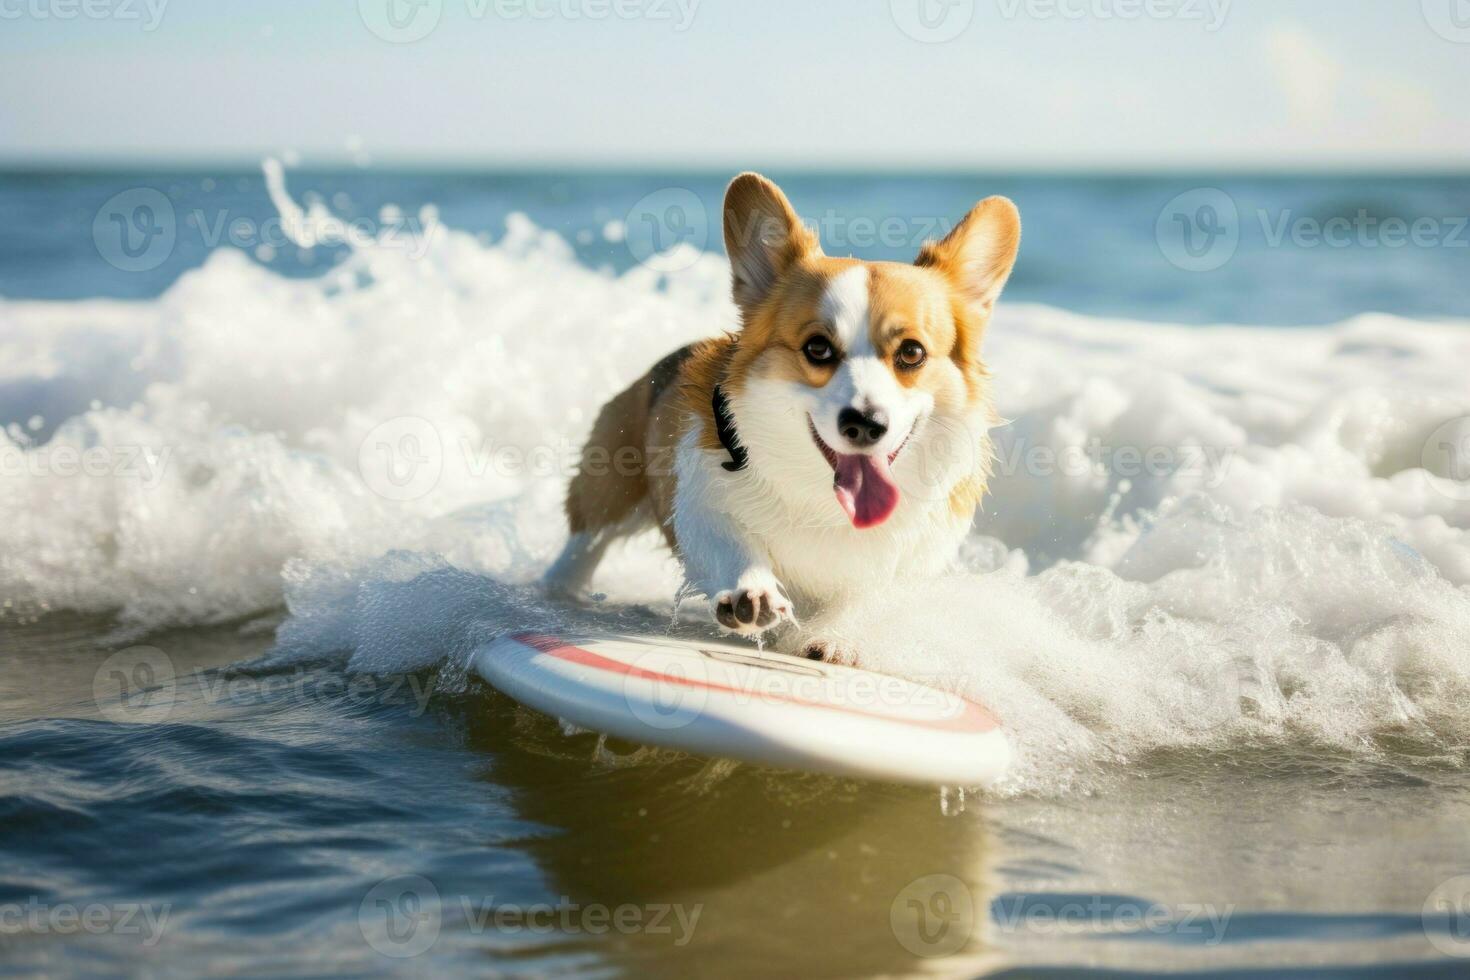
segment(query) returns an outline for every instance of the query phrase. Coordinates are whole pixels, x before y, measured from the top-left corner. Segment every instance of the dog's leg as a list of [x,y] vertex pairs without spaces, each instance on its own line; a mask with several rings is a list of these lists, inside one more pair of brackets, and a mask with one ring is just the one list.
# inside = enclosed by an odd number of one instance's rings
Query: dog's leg
[[567,598],[579,597],[589,585],[596,570],[612,544],[620,540],[639,534],[653,526],[653,517],[646,503],[628,513],[616,524],[602,526],[594,530],[573,531],[559,556],[544,575],[543,584],[551,594]]
[[680,447],[673,523],[687,581],[692,591],[703,593],[711,601],[716,621],[727,630],[746,636],[756,636],[782,623],[795,621],[794,610],[762,549],[719,506],[721,492],[716,482],[731,478],[720,470],[712,454],[699,449],[692,439]]
[[[767,559],[749,549],[735,536],[698,518],[677,522],[681,544],[692,539],[690,550],[698,549],[699,559],[690,559],[690,551],[685,551],[685,573],[690,585],[710,599],[716,621],[725,629],[746,636],[756,636],[784,622],[795,622],[794,611]],[[695,523],[703,524],[702,530],[685,537]]]
[[586,588],[611,541],[611,536],[604,533],[584,531],[572,534],[562,552],[547,572],[544,579],[545,586],[550,593],[563,597],[574,597],[580,595]]
[[593,425],[576,472],[567,491],[566,512],[570,536],[567,544],[544,578],[544,584],[552,593],[570,597],[579,595],[587,586],[611,542],[643,530],[653,519],[649,498],[646,436],[653,393],[659,389],[659,373],[670,370],[661,364],[604,405]]

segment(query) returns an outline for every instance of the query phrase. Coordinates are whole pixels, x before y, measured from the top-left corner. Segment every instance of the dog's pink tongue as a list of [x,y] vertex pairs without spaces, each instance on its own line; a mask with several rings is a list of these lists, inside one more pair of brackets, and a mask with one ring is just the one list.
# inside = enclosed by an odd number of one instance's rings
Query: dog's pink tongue
[[838,454],[835,469],[834,489],[838,501],[856,528],[863,529],[879,525],[889,517],[897,506],[900,494],[891,476],[886,456],[850,455]]

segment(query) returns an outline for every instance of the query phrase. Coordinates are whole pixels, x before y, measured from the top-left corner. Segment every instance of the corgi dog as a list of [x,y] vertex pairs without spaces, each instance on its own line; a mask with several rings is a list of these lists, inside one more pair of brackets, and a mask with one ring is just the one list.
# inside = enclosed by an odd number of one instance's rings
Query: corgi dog
[[[913,264],[828,257],[776,184],[749,172],[730,184],[724,203],[724,233],[740,320],[739,332],[692,344],[667,356],[601,409],[565,502],[571,538],[547,577],[557,591],[574,594],[585,588],[610,542],[656,524],[682,562],[686,583],[679,596],[705,595],[716,622],[727,631],[752,638],[773,630],[805,647],[797,616],[875,597],[894,577],[937,574],[952,564],[983,493],[992,453],[989,432],[996,422],[981,345],[992,311],[1015,262],[1020,238],[1019,211],[1003,196],[982,200],[942,241],[926,243]],[[820,640],[805,648],[810,657],[833,659]],[[643,460],[646,466],[608,466],[618,458]]]

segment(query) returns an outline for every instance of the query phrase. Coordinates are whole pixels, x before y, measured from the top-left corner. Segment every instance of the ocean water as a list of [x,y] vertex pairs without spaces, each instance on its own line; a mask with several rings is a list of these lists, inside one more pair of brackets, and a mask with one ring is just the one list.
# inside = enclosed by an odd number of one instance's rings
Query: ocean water
[[1001,415],[997,475],[954,575],[818,624],[849,641],[864,665],[950,687],[991,705],[1013,735],[1018,764],[996,789],[927,791],[798,776],[613,744],[524,710],[464,675],[474,645],[507,629],[571,624],[702,636],[701,610],[673,608],[679,571],[651,536],[614,553],[588,606],[554,603],[534,586],[565,536],[558,511],[569,465],[598,405],[666,350],[734,325],[716,226],[723,175],[307,173],[271,162],[256,173],[15,173],[0,181],[0,597],[0,971],[61,974],[631,974],[998,975],[1463,976],[1470,966],[1470,288],[1470,181],[1463,178],[1113,178],[775,174],[833,253],[905,258],[989,192],[1013,196],[1027,225],[1019,267],[986,340]]

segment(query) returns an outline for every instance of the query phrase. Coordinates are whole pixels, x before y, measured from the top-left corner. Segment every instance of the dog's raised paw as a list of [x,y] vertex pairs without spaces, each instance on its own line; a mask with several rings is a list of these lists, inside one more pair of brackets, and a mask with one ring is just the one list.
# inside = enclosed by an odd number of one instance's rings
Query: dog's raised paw
[[776,587],[743,587],[721,592],[715,596],[714,607],[716,621],[726,629],[742,635],[757,635],[784,621],[794,620],[791,603]]

